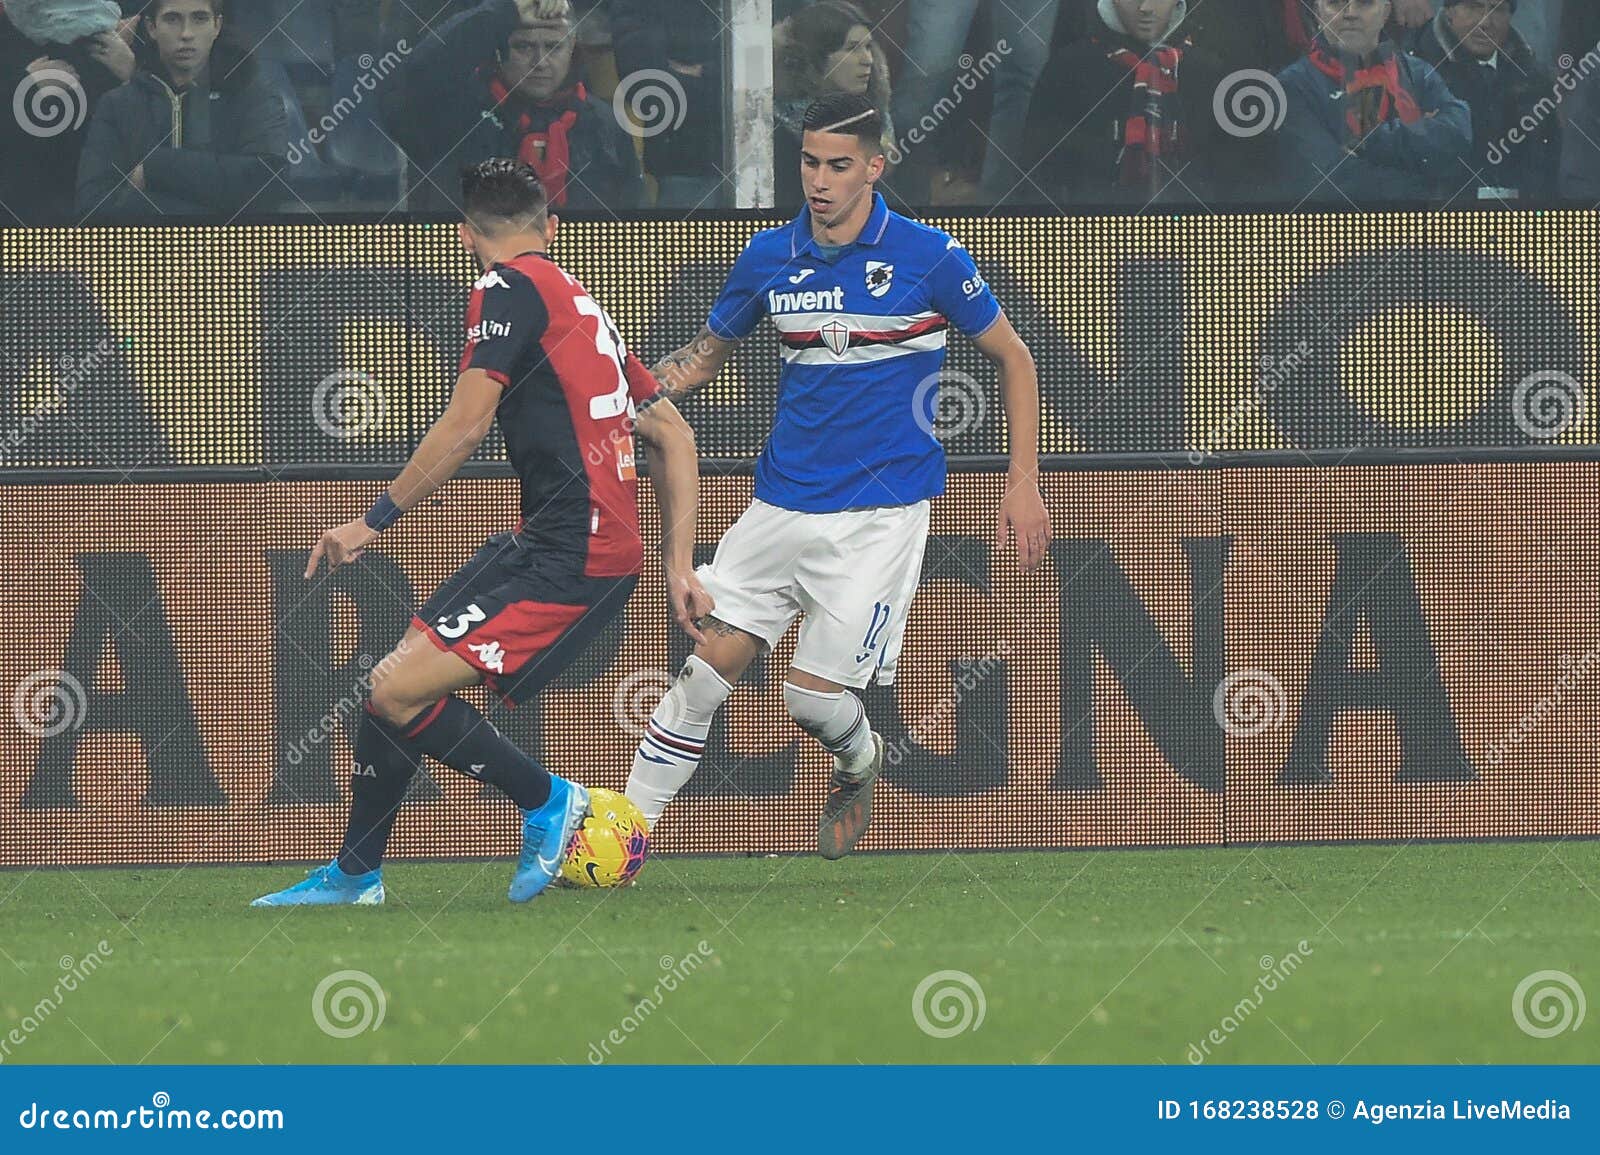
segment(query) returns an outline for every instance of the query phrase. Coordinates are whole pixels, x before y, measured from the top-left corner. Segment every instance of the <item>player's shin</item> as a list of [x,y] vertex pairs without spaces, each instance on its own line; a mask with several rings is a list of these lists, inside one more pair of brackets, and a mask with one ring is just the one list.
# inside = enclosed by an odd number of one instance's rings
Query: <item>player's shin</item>
[[354,745],[355,770],[352,779],[352,803],[345,838],[337,859],[339,869],[348,875],[362,875],[379,868],[385,855],[395,819],[417,765],[419,752],[403,735],[372,712],[369,705],[359,724]]
[[676,681],[652,714],[645,733],[637,749],[626,789],[626,795],[640,810],[652,829],[667,805],[690,778],[698,766],[715,713],[733,689],[709,663],[691,654]]
[[785,706],[800,728],[815,738],[834,756],[839,773],[848,778],[862,778],[870,768],[875,756],[872,731],[863,705],[856,695],[847,690],[821,691],[804,688],[785,681],[783,688]]
[[547,769],[501,733],[473,706],[454,695],[443,698],[407,725],[406,736],[431,757],[464,774],[495,785],[525,811],[537,810],[551,797],[551,775]]

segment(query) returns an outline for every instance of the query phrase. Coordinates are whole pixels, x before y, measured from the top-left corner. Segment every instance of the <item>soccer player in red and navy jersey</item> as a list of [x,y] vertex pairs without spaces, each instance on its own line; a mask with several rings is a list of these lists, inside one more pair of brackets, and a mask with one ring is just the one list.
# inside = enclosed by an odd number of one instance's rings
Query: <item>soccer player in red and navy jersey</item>
[[637,509],[633,434],[652,446],[651,478],[662,513],[664,558],[670,605],[678,623],[698,641],[696,621],[714,608],[691,565],[698,490],[698,460],[692,433],[650,372],[625,346],[606,312],[547,253],[557,227],[536,172],[521,162],[497,158],[464,173],[462,241],[483,270],[470,295],[465,349],[451,402],[390,488],[365,516],[325,532],[308,559],[307,579],[326,561],[330,570],[359,558],[381,531],[437,490],[473,453],[497,418],[522,492],[519,529],[494,535],[418,611],[399,647],[376,666],[371,695],[356,738],[351,816],[339,857],[294,887],[256,900],[254,906],[374,904],[384,901],[380,866],[397,811],[421,753],[505,791],[524,812],[524,847],[508,894],[513,901],[529,900],[552,881],[589,802],[586,789],[551,773],[500,733],[455,691],[482,682],[513,704],[528,700],[564,669],[627,603],[644,559]]

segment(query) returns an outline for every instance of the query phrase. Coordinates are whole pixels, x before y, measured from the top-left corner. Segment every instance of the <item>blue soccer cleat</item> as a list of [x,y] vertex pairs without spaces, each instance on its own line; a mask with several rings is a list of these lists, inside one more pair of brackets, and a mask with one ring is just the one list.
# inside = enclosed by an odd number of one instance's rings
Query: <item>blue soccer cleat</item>
[[584,787],[552,774],[551,794],[546,803],[537,810],[525,812],[523,849],[507,895],[512,902],[526,902],[538,895],[555,879],[563,864],[568,846],[588,810],[590,792]]
[[380,869],[360,875],[350,875],[343,872],[335,862],[311,872],[305,880],[284,890],[257,898],[250,905],[254,907],[275,907],[317,905],[381,905],[386,900]]

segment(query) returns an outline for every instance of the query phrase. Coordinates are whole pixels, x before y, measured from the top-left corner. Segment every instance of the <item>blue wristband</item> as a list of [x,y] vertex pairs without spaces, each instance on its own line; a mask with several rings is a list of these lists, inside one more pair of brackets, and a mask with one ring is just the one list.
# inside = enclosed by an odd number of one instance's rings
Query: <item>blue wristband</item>
[[365,524],[375,532],[382,532],[400,519],[404,512],[396,504],[386,490],[375,502],[365,516]]

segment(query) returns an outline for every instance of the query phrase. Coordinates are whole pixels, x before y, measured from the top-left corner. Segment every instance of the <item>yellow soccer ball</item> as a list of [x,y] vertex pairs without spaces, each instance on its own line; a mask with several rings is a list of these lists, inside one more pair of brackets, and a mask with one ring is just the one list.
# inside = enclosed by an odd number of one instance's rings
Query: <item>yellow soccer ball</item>
[[638,808],[623,794],[603,788],[591,788],[589,809],[568,847],[560,878],[570,885],[589,888],[607,888],[625,885],[642,869],[648,851],[648,825]]

